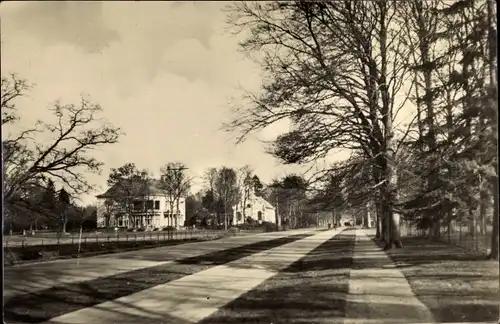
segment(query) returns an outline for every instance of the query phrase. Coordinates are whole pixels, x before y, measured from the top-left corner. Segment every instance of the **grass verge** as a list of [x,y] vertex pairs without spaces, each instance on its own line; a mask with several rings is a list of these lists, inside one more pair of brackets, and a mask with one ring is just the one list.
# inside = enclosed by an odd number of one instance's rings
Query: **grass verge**
[[88,242],[81,245],[79,250],[78,244],[39,245],[8,247],[4,247],[4,266],[11,266],[19,264],[48,261],[52,260],[69,258],[84,257],[128,251],[159,247],[164,246],[170,246],[193,242],[206,241],[218,239],[228,234],[215,236],[199,237],[171,240],[121,241],[99,242]]
[[423,304],[429,308],[437,322],[480,322],[497,321],[499,317],[499,266],[497,261],[489,261],[480,253],[471,252],[456,246],[417,237],[402,237],[403,249],[391,249],[386,252],[405,276],[415,294]]

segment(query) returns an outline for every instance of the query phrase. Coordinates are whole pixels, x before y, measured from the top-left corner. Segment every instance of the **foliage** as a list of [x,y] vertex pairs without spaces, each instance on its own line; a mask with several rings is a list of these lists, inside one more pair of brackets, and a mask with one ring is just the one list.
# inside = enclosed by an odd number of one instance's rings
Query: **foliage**
[[[374,201],[378,203],[377,214],[388,215],[383,222],[383,238],[398,245],[399,219],[397,213],[429,225],[438,236],[440,223],[453,219],[456,209],[465,209],[473,229],[478,221],[486,225],[489,196],[495,197],[494,221],[498,221],[497,122],[496,3],[489,0],[443,2],[439,0],[407,0],[398,2],[376,1],[276,2],[231,4],[228,10],[230,26],[235,33],[245,32],[245,40],[240,43],[241,49],[250,54],[258,54],[256,58],[267,75],[260,93],[245,95],[251,107],[235,107],[235,117],[224,126],[226,130],[239,132],[241,142],[252,132],[262,129],[280,120],[289,120],[292,125],[291,129],[277,137],[267,150],[285,163],[304,163],[324,158],[334,149],[348,149],[354,154],[325,172],[322,189],[311,201],[311,208],[333,208],[319,201],[334,198],[340,205],[356,207]],[[411,101],[417,110],[401,122],[397,120],[399,110]]]

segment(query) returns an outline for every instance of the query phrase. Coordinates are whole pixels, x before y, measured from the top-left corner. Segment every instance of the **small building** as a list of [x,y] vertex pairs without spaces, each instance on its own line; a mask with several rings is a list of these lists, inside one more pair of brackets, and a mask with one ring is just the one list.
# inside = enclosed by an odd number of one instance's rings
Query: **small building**
[[96,196],[97,200],[97,228],[110,227],[141,228],[151,229],[156,228],[173,227],[177,228],[184,226],[186,205],[184,196],[175,201],[171,202],[166,191],[160,188],[158,180],[152,180],[146,190],[147,194],[137,195],[128,197],[115,187],[111,187],[103,194]]
[[257,195],[253,192],[250,192],[249,196],[246,200],[245,204],[243,204],[243,199],[241,198],[239,203],[232,207],[233,211],[234,211],[233,215],[232,224],[236,225],[241,224],[246,222],[246,218],[250,217],[260,223],[264,222],[276,223],[276,211],[275,207],[270,204],[267,200],[262,197]]

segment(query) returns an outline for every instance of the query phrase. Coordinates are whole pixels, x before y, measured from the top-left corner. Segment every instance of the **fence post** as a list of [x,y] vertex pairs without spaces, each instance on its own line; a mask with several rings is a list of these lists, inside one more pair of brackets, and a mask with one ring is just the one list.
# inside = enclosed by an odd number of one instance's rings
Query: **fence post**
[[475,250],[478,251],[479,251],[479,241],[478,236],[481,236],[481,234],[478,235],[477,232],[477,227],[475,231],[476,233],[476,234],[474,238],[475,244]]
[[459,241],[457,245],[460,246],[462,246],[462,227],[460,222],[459,225]]
[[72,236],[72,244],[74,244],[74,236]]
[[107,239],[108,243],[110,243],[110,238],[108,234]]

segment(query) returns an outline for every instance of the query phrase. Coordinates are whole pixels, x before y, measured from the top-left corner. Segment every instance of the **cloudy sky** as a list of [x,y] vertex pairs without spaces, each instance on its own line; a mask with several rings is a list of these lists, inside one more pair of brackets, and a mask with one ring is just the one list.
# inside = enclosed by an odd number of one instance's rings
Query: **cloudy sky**
[[36,85],[29,96],[18,102],[22,120],[19,127],[33,126],[34,120],[50,118],[49,106],[58,99],[66,103],[77,103],[81,93],[89,94],[93,101],[102,105],[107,119],[126,133],[117,144],[97,154],[105,164],[102,175],[88,177],[96,186],[96,191],[83,200],[91,203],[93,195],[104,189],[109,169],[131,162],[156,174],[162,165],[170,161],[181,161],[187,165],[193,175],[201,175],[207,167],[226,165],[236,167],[249,164],[265,182],[292,169],[281,166],[275,159],[265,154],[263,146],[257,139],[270,139],[284,129],[285,125],[278,125],[261,133],[239,146],[235,146],[230,134],[218,130],[239,93],[240,86],[252,91],[259,89],[261,77],[259,68],[238,51],[236,38],[225,32],[225,17],[221,9],[225,3],[211,2],[16,2],[1,3],[1,28],[2,42],[1,55],[2,73],[14,72]]

